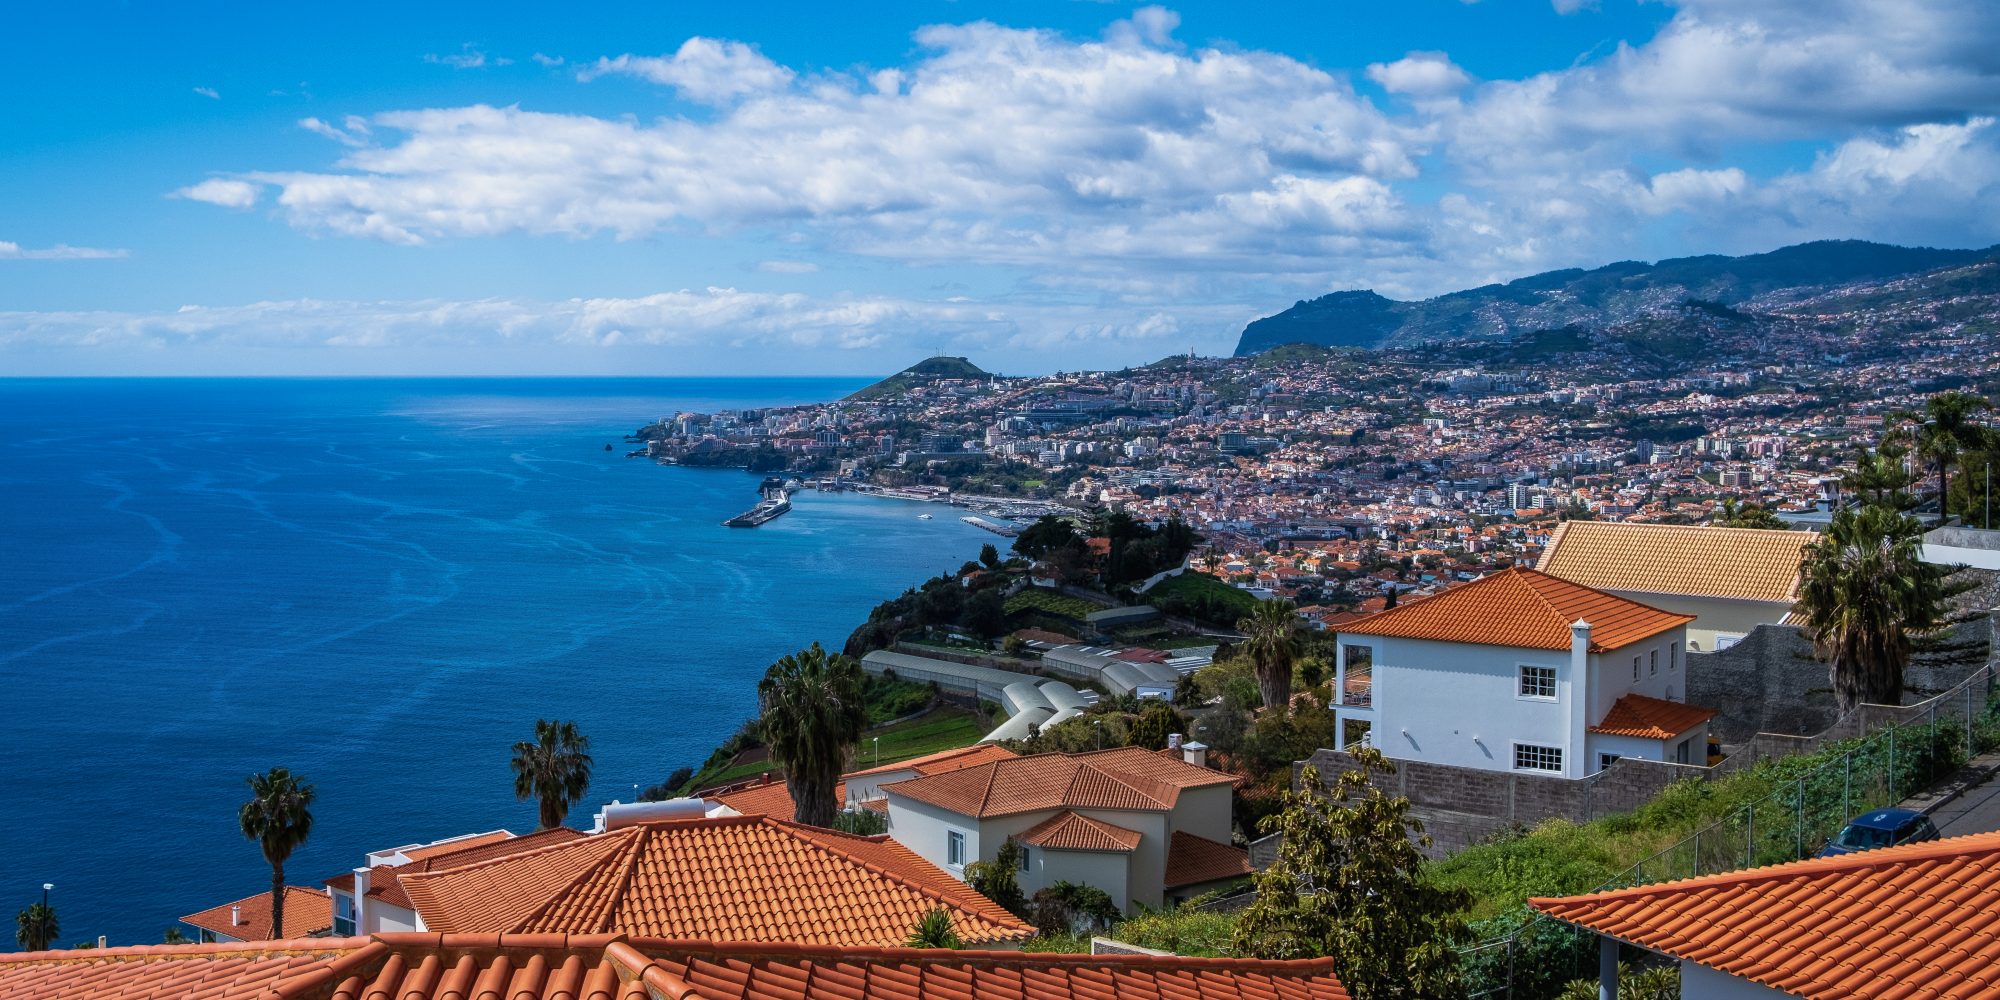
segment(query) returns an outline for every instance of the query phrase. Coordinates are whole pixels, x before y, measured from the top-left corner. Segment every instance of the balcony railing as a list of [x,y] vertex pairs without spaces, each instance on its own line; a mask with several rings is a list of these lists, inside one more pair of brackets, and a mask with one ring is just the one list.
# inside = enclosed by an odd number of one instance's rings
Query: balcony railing
[[1350,707],[1368,707],[1372,705],[1372,667],[1350,667],[1345,673],[1341,695],[1341,704]]

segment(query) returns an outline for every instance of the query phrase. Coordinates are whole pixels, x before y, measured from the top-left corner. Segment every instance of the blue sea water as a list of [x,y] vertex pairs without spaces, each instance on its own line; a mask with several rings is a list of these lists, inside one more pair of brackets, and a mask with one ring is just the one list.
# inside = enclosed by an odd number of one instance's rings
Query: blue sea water
[[677,469],[625,457],[621,435],[664,413],[827,400],[860,386],[858,379],[607,380],[0,380],[0,730],[11,746],[0,775],[0,916],[33,902],[50,881],[65,943],[107,935],[114,944],[155,943],[177,916],[267,889],[269,869],[236,827],[246,774],[287,765],[317,785],[314,834],[287,866],[292,884],[312,884],[357,865],[366,851],[479,830],[533,828],[534,806],[513,799],[508,750],[541,716],[574,719],[593,742],[596,782],[577,816],[698,760],[754,710],[754,683],[771,660],[815,640],[837,647],[873,604],[974,555],[992,537],[950,516],[920,521],[921,504],[801,492],[792,513],[753,531],[718,524],[754,503],[757,478],[739,471]]

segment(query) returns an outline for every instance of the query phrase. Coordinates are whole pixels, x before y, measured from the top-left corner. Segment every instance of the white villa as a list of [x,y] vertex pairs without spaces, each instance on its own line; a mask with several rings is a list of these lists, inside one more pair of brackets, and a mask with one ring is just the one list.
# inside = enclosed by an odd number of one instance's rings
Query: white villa
[[1715,711],[1684,704],[1686,629],[1693,615],[1670,612],[1531,570],[1508,569],[1424,599],[1338,626],[1336,721],[1343,747],[1366,740],[1390,757],[1482,769],[1582,778],[1622,757],[1695,764],[1706,763],[1707,723]]

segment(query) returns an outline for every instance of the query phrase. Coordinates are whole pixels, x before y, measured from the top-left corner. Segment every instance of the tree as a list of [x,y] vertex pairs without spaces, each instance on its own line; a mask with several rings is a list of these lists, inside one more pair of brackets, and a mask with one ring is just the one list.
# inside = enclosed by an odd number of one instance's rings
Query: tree
[[1018,881],[1018,873],[1022,863],[1023,849],[1017,841],[1010,838],[1002,842],[993,861],[977,861],[965,867],[965,882],[977,892],[1009,911],[1018,915],[1025,911],[1026,899]]
[[816,641],[808,649],[779,658],[767,671],[758,688],[762,711],[761,726],[773,760],[784,768],[797,822],[822,828],[831,824],[839,806],[833,790],[866,723],[865,684],[860,663],[841,654],[828,654]]
[[239,809],[239,826],[246,839],[258,842],[263,856],[272,869],[270,939],[283,941],[283,911],[285,899],[284,864],[296,848],[304,844],[310,835],[313,819],[309,808],[315,797],[314,786],[282,767],[273,767],[268,773],[248,776],[247,781],[253,796]]
[[1713,520],[1713,525],[1721,527],[1771,529],[1786,529],[1790,526],[1769,510],[1758,504],[1741,504],[1734,498],[1725,498],[1718,513]]
[[990,543],[982,544],[978,557],[981,564],[986,568],[990,570],[999,568],[1001,561],[996,547]]
[[1075,531],[1068,520],[1054,515],[1045,515],[1026,528],[1015,539],[1011,548],[1029,559],[1039,559],[1054,550],[1064,547],[1076,539]]
[[1357,1000],[1425,1000],[1462,996],[1456,947],[1468,936],[1461,914],[1472,902],[1468,891],[1435,886],[1424,879],[1422,849],[1430,843],[1406,798],[1390,798],[1370,783],[1370,774],[1393,774],[1393,768],[1378,750],[1363,747],[1354,754],[1359,769],[1344,772],[1327,788],[1314,767],[1303,768],[1296,789],[1284,793],[1282,811],[1265,819],[1259,829],[1283,834],[1276,861],[1255,877],[1256,899],[1242,914],[1235,933],[1235,951],[1267,960],[1333,956],[1338,977]]
[[1941,516],[1949,516],[1949,470],[1963,452],[1984,447],[1990,435],[1987,429],[1973,422],[1974,415],[1991,408],[1990,402],[1982,397],[1958,391],[1949,391],[1928,397],[1920,413],[1905,415],[1917,421],[1913,438],[1916,454],[1938,470]]
[[925,912],[919,919],[905,943],[906,947],[932,949],[959,949],[963,947],[962,940],[953,927],[950,912],[942,907],[933,907]]
[[1820,538],[1805,549],[1801,564],[1800,607],[1820,658],[1826,662],[1839,709],[1845,713],[1861,703],[1898,704],[1902,699],[1904,673],[1917,635],[1946,624],[1949,598],[1966,589],[1945,580],[1954,570],[1927,564],[1921,558],[1922,526],[1917,520],[1887,506],[1872,505],[1838,510]]
[[1252,660],[1263,701],[1267,707],[1281,709],[1288,701],[1291,690],[1293,664],[1299,649],[1298,622],[1292,602],[1280,598],[1259,602],[1252,613],[1237,622],[1237,629],[1247,635],[1242,647]]
[[549,829],[562,825],[570,808],[582,798],[590,783],[592,759],[588,752],[590,740],[581,734],[573,721],[537,720],[534,741],[519,741],[514,744],[511,764],[515,777],[514,788],[517,800],[537,799],[539,808],[539,829]]
[[965,602],[961,615],[961,625],[988,641],[1006,632],[1006,613],[1003,599],[997,588],[989,587],[977,592]]
[[1130,745],[1157,751],[1166,747],[1169,736],[1174,733],[1186,734],[1189,730],[1189,721],[1169,703],[1155,700],[1146,702],[1129,734]]
[[168,945],[178,945],[195,943],[189,938],[177,927],[170,926],[164,929],[162,943]]
[[17,944],[25,951],[42,951],[50,949],[60,933],[59,921],[55,909],[41,902],[35,902],[17,913]]

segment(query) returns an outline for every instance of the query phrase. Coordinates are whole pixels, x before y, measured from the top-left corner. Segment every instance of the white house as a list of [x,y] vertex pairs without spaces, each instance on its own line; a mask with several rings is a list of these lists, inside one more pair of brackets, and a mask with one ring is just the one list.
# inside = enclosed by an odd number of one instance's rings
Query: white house
[[[887,802],[889,837],[961,880],[969,863],[992,860],[1010,838],[1025,848],[1018,881],[1027,895],[1062,881],[1099,887],[1128,912],[1141,905],[1158,908],[1249,876],[1247,853],[1231,845],[1233,778],[1168,752],[1122,748],[1083,754],[1045,754],[999,760],[879,786]],[[1201,748],[1190,745],[1186,757],[1200,760]]]
[[1706,726],[1714,711],[1685,704],[1685,629],[1694,616],[1670,612],[1530,570],[1510,569],[1338,627],[1336,662],[1337,729],[1344,747],[1366,740],[1390,757],[1489,770],[1531,772],[1569,778],[1588,777],[1619,757],[1699,764],[1706,760]]
[[1759,625],[1782,623],[1798,599],[1799,569],[1804,549],[1819,537],[1813,531],[1574,521],[1562,522],[1551,537],[1536,567],[1540,572],[1651,605],[1662,610],[1695,616],[1687,631],[1687,649],[1708,652],[1727,647]]
[[371,852],[364,865],[325,881],[331,903],[333,936],[427,930],[402,884],[401,875],[455,867],[587,836],[570,827],[558,827],[518,837],[505,829]]
[[1620,947],[1644,949],[1679,963],[1681,997],[1745,1000],[1923,997],[1929,1000],[1984,1000],[2000,993],[2000,832],[1924,842],[1571,897],[1529,900],[1540,912],[1600,935],[1599,996],[1616,996]]

